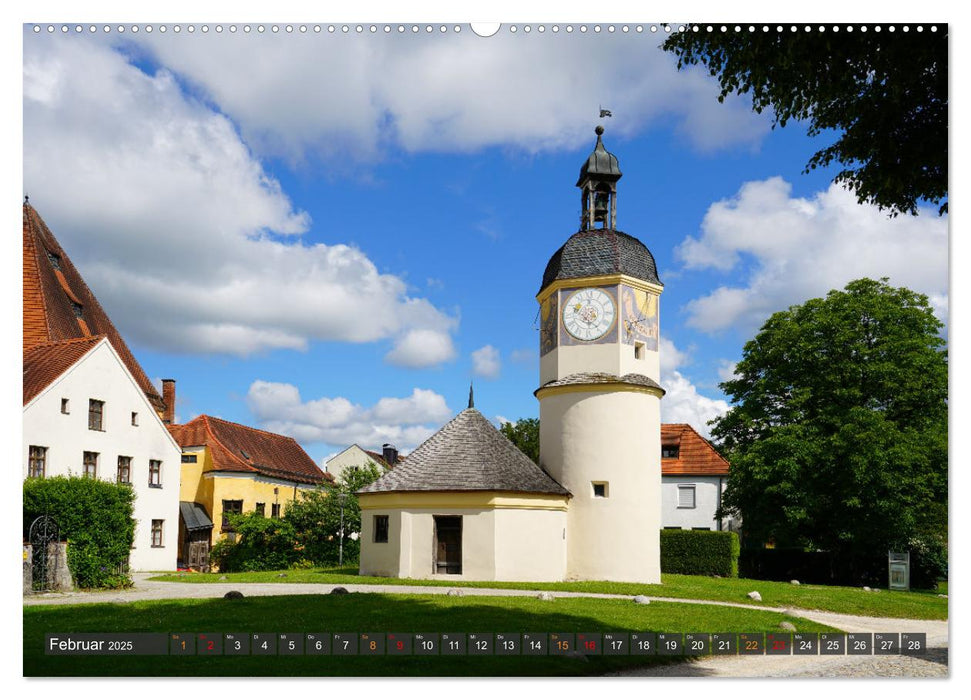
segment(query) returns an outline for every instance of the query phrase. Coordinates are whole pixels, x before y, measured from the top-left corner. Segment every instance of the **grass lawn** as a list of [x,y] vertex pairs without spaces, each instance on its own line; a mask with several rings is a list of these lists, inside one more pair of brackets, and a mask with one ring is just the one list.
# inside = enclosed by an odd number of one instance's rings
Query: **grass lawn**
[[24,676],[179,676],[183,675],[244,676],[519,676],[598,675],[607,671],[639,665],[670,662],[671,657],[616,657],[592,656],[584,658],[498,656],[382,657],[282,656],[267,657],[89,656],[44,656],[44,634],[78,632],[244,633],[249,632],[398,632],[402,633],[485,632],[746,632],[779,631],[782,620],[793,622],[799,632],[834,631],[810,621],[758,610],[669,603],[636,604],[625,600],[579,599],[560,598],[550,602],[521,597],[350,594],[342,596],[320,595],[256,597],[233,600],[218,599],[147,601],[119,604],[24,606]]
[[[660,585],[636,584],[592,581],[544,583],[504,582],[465,582],[387,578],[360,576],[353,567],[281,571],[225,574],[229,582],[355,584],[416,585],[588,592],[669,597],[721,601],[777,607],[819,610],[866,616],[945,620],[948,616],[948,599],[938,597],[937,592],[865,591],[859,588],[811,585],[796,586],[783,582],[664,574]],[[220,574],[191,574],[157,576],[154,580],[185,582],[219,582]],[[754,603],[747,598],[747,592],[758,590],[762,597],[762,603]]]

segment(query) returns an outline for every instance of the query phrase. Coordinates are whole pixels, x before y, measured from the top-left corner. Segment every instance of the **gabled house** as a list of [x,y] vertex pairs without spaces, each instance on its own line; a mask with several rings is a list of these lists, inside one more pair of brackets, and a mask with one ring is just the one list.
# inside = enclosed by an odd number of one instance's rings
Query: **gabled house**
[[332,476],[335,481],[339,479],[344,470],[353,467],[362,467],[370,463],[378,467],[384,472],[388,471],[401,461],[401,457],[394,445],[385,443],[382,448],[382,452],[378,452],[364,449],[357,444],[353,444],[328,460],[325,466],[326,472]]
[[161,414],[166,405],[63,250],[35,210],[25,202],[23,209],[23,398],[22,467],[23,478],[78,475],[131,484],[136,496],[134,505],[135,537],[128,565],[135,570],[173,569],[176,562],[180,449],[163,425]]
[[281,517],[287,504],[298,497],[301,491],[313,489],[333,480],[332,476],[322,471],[294,439],[206,415],[201,415],[186,423],[167,426],[181,449],[181,515],[179,535],[179,560],[182,565],[197,569],[207,569],[209,547],[223,537],[235,538],[235,534],[228,518],[231,513],[259,512],[268,517]]
[[729,475],[729,463],[714,448],[710,443],[688,424],[661,424],[662,526],[667,529],[687,529],[722,530],[733,529],[731,521],[716,519],[715,514],[720,505]]

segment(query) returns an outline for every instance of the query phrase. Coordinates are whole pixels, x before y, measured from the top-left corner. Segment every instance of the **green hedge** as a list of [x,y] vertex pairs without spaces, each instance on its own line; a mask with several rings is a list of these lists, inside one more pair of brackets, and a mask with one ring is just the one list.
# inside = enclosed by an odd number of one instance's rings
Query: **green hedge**
[[30,525],[38,516],[47,515],[53,518],[59,529],[60,540],[68,542],[68,566],[77,587],[84,588],[116,588],[132,585],[127,572],[127,564],[134,536],[135,523],[133,517],[134,493],[130,485],[120,484],[90,478],[57,476],[48,478],[29,478],[24,481],[23,522],[24,537],[27,538]]
[[726,577],[737,577],[740,546],[737,534],[732,532],[691,530],[662,530],[660,540],[661,573],[697,575],[716,575]]

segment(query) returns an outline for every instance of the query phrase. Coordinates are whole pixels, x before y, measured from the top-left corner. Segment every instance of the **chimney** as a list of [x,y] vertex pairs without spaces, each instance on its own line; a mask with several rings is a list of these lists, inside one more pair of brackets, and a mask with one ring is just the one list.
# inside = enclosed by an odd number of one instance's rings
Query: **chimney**
[[162,417],[163,423],[167,425],[175,423],[175,404],[176,400],[175,391],[175,379],[162,379],[162,396],[165,407]]
[[394,467],[397,461],[398,455],[398,451],[394,445],[386,443],[382,447],[382,452],[384,460],[390,467]]

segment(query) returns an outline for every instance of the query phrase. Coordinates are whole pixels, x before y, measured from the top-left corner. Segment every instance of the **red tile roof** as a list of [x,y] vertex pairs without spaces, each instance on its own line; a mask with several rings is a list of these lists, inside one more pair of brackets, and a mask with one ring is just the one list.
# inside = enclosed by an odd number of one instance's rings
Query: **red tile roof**
[[201,415],[185,424],[167,426],[170,432],[182,448],[204,445],[210,449],[214,470],[230,472],[250,472],[281,479],[314,484],[333,480],[332,476],[322,471],[294,439],[205,415]]
[[728,476],[730,464],[712,446],[708,441],[687,424],[661,424],[661,443],[663,447],[679,446],[679,456],[675,458],[662,458],[661,463],[662,476],[684,475],[703,476]]
[[98,344],[106,336],[95,336],[48,343],[38,344],[24,351],[23,366],[23,406],[29,402]]
[[33,207],[25,203],[23,207],[23,348],[25,353],[37,345],[103,336],[107,338],[156,410],[164,410],[164,402],[99,303],[49,229]]

